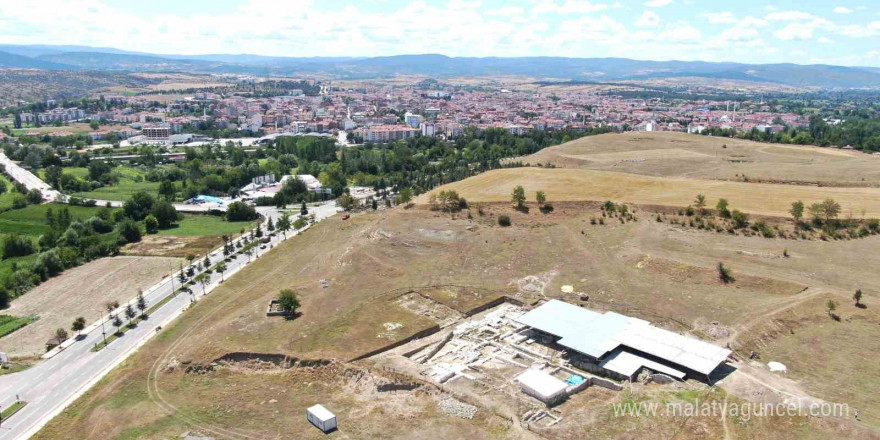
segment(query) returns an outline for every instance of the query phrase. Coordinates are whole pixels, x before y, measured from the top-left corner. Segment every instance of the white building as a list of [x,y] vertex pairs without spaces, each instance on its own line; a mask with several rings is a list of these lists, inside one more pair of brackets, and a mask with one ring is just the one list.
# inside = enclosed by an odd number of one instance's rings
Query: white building
[[335,430],[337,427],[337,420],[335,415],[320,404],[307,408],[307,420],[325,433]]
[[407,111],[405,114],[404,120],[406,124],[413,128],[418,128],[423,118],[417,114],[413,114]]
[[427,136],[431,137],[435,136],[435,124],[431,122],[422,122],[421,125],[421,135],[423,136]]
[[558,402],[567,396],[566,390],[568,386],[565,382],[543,371],[536,369],[530,369],[519,375],[515,380],[520,384],[522,391],[527,394],[538,399],[548,405],[551,405]]

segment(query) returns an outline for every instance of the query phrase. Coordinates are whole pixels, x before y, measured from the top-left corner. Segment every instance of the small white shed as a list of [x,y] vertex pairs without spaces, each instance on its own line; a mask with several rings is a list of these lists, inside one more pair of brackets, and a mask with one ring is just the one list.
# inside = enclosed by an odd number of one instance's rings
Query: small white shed
[[326,433],[331,431],[337,428],[337,420],[335,415],[320,404],[307,408],[307,418],[309,422]]

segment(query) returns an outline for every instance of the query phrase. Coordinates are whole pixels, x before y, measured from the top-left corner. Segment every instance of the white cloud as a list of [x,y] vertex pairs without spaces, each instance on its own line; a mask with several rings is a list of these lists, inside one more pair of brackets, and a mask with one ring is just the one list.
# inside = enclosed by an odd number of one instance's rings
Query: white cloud
[[765,10],[770,11],[775,11],[777,8],[775,6],[771,5],[766,5],[764,8]]
[[781,40],[791,41],[792,40],[807,40],[812,38],[816,29],[821,28],[832,28],[831,24],[826,20],[819,18],[817,18],[807,22],[800,22],[790,23],[781,29],[774,32],[774,36]]
[[874,21],[866,25],[848,25],[838,26],[833,29],[841,35],[857,38],[863,38],[872,37],[880,35],[880,21]]
[[645,6],[654,8],[659,7],[667,6],[673,2],[673,0],[649,0],[644,3]]
[[645,11],[639,18],[636,22],[636,26],[641,27],[654,27],[658,25],[660,21],[659,15],[651,11]]
[[844,7],[835,7],[833,10],[834,13],[839,14],[850,14],[854,11],[852,9]]
[[548,13],[571,14],[584,14],[602,11],[608,8],[608,5],[603,3],[593,3],[589,1],[573,0],[566,0],[562,5],[553,0],[544,0],[535,3],[533,10],[534,14]]
[[765,20],[749,16],[739,21],[738,26],[743,27],[754,28],[767,26],[768,22]]
[[800,11],[784,11],[780,12],[772,12],[766,15],[764,19],[771,21],[793,21],[804,20],[814,18],[812,14]]
[[816,41],[823,44],[827,44],[834,43],[834,40],[831,39],[823,36],[824,37],[819,37]]
[[523,8],[516,6],[503,6],[496,9],[487,10],[484,15],[493,16],[508,17],[512,17],[521,15],[525,12]]
[[702,14],[710,23],[715,24],[727,24],[736,23],[737,21],[736,17],[729,11],[717,13],[706,13]]

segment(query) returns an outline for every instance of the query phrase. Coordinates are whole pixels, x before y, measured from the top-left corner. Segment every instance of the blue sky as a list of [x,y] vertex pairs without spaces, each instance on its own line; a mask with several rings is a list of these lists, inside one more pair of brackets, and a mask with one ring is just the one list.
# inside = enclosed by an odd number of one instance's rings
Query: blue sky
[[645,0],[635,1],[526,0],[514,1],[486,0],[345,1],[337,0],[27,0],[5,1],[0,11],[0,44],[82,44],[156,53],[204,54],[209,53],[243,53],[283,56],[374,56],[421,53],[439,53],[452,56],[522,56],[625,57],[633,59],[731,61],[754,63],[788,62],[880,66],[880,4],[877,0],[783,1],[750,1]]

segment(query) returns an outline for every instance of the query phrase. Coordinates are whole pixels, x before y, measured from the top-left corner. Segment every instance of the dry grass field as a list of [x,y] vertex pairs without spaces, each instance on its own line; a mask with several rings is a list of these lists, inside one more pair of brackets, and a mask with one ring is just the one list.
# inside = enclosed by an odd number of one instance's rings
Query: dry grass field
[[856,152],[828,148],[775,144],[767,144],[736,139],[704,136],[673,132],[658,132],[648,133],[629,132],[586,137],[561,145],[548,148],[532,155],[515,159],[533,165],[550,163],[558,167],[621,172],[648,176],[759,182],[791,182],[829,186],[880,186],[880,158]]
[[89,324],[98,320],[99,312],[107,301],[128,301],[135,297],[138,289],[146,289],[177,268],[179,259],[151,257],[128,257],[122,256],[99,259],[66,271],[59,276],[53,278],[12,301],[10,308],[3,312],[15,315],[38,315],[40,319],[0,340],[0,351],[19,356],[42,355],[45,351],[45,342],[52,337],[57,328],[69,329],[74,319],[82,315]]
[[[166,439],[190,430],[219,438],[287,438],[287,425],[306,438],[320,435],[301,421],[305,407],[324,402],[341,415],[339,438],[452,438],[532,438],[485,396],[473,421],[440,412],[434,390],[377,395],[373,383],[386,373],[379,359],[346,361],[439,324],[443,318],[402,306],[402,295],[415,290],[446,308],[462,312],[502,294],[530,303],[544,297],[578,302],[580,291],[589,295],[588,308],[626,313],[679,332],[688,332],[731,346],[738,352],[754,349],[767,321],[794,310],[807,321],[792,334],[762,338],[761,361],[778,360],[787,364],[793,385],[759,364],[743,367],[721,383],[722,390],[705,396],[709,399],[747,400],[777,395],[783,383],[817,399],[849,400],[861,410],[863,423],[837,419],[790,417],[726,421],[716,419],[614,418],[609,403],[628,399],[658,401],[693,398],[696,391],[677,394],[648,387],[616,394],[593,388],[570,401],[566,411],[583,415],[537,433],[544,438],[641,438],[659,433],[681,439],[716,437],[743,438],[875,438],[880,423],[880,381],[875,370],[860,362],[837,372],[848,356],[877,352],[875,305],[880,276],[867,268],[879,265],[878,238],[835,242],[778,240],[717,234],[648,221],[591,225],[589,219],[599,212],[585,204],[559,204],[553,214],[515,212],[504,203],[483,205],[483,215],[443,214],[418,208],[357,215],[346,221],[333,217],[277,247],[202,300],[52,422],[35,438],[50,439],[63,435],[86,439]],[[281,354],[300,359],[337,359],[327,367],[282,369],[256,362],[211,366],[211,362],[233,352]],[[301,295],[302,315],[293,320],[265,317],[265,304],[283,288],[295,288]],[[730,267],[738,281],[728,285],[719,282],[714,267],[720,260]],[[841,322],[830,320],[820,301],[834,297],[840,305]],[[854,309],[848,299],[856,286],[865,290],[866,311]],[[352,378],[354,368],[369,370],[362,388]],[[511,215],[513,227],[497,227],[496,216]],[[809,342],[809,356],[799,356],[797,346]],[[388,423],[390,415],[413,423]],[[576,293],[562,293],[563,285],[571,285]],[[781,257],[784,246],[791,257]]]
[[[673,177],[659,177],[610,171],[599,171],[587,169],[522,167],[493,170],[462,181],[451,183],[435,189],[434,193],[447,189],[454,190],[471,202],[496,202],[509,201],[513,189],[518,185],[523,185],[529,200],[533,201],[537,190],[545,191],[549,201],[602,201],[609,200],[619,203],[681,207],[693,204],[696,194],[704,194],[710,207],[720,198],[728,198],[731,208],[754,214],[787,218],[792,201],[802,200],[808,205],[830,197],[842,205],[842,218],[851,214],[856,218],[880,217],[880,188],[856,187],[817,187],[813,186],[704,180],[695,178]],[[417,203],[426,204],[429,197],[425,194],[416,199]]]

